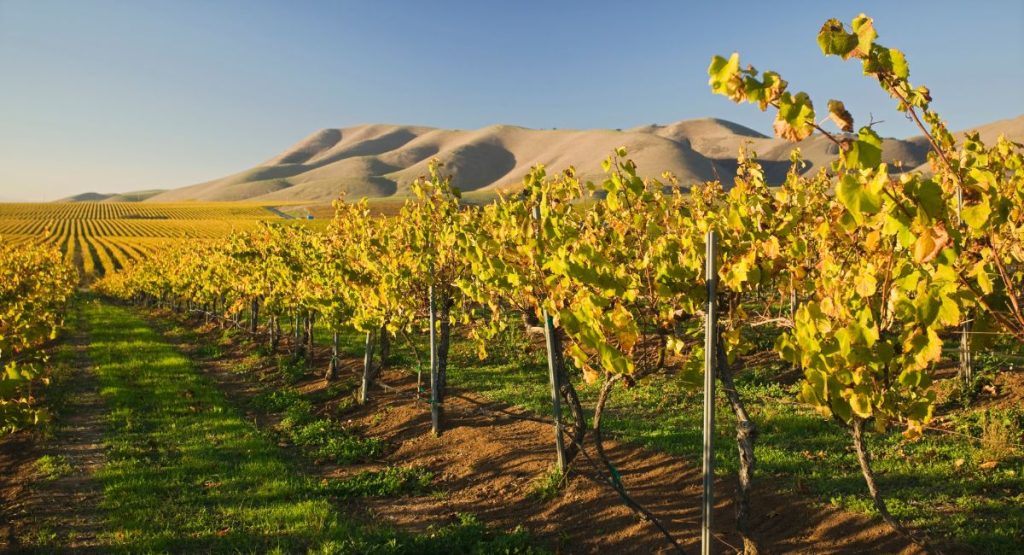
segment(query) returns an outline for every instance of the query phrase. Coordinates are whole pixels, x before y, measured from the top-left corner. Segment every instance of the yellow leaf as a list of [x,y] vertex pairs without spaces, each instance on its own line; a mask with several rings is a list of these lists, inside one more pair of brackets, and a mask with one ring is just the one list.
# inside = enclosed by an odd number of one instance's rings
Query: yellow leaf
[[855,284],[855,290],[863,299],[871,296],[876,292],[877,282],[876,277],[866,273],[859,276],[858,277]]
[[872,412],[872,405],[870,399],[867,395],[857,394],[859,393],[853,393],[850,398],[850,404],[851,408],[855,414],[863,418],[871,417]]
[[923,263],[927,261],[926,259],[930,256],[935,249],[935,242],[931,234],[930,230],[925,230],[917,239],[914,245],[914,260],[919,263]]

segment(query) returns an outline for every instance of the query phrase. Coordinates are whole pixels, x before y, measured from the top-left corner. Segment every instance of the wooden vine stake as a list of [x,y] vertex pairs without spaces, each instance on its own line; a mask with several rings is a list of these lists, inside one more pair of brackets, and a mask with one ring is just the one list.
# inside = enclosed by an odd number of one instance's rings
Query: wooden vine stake
[[[553,319],[546,309],[542,308],[542,317],[544,328],[551,393],[552,409],[554,424],[558,472],[564,473],[567,465],[563,434],[563,427],[560,393],[561,389],[560,376],[557,359],[558,355],[555,351],[556,347]],[[532,215],[537,224],[538,249],[542,248],[541,239],[540,207],[534,205]]]
[[706,282],[707,298],[705,334],[704,396],[703,449],[703,482],[701,551],[703,555],[711,555],[712,526],[714,499],[713,485],[714,481],[714,469],[715,377],[718,331],[716,293],[718,279],[716,266],[718,237],[716,231],[709,231],[707,235],[706,268]]

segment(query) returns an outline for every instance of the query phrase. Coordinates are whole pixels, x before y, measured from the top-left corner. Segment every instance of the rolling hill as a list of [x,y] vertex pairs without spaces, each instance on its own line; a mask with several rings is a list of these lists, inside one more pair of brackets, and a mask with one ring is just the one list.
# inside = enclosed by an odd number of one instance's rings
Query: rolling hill
[[[539,130],[500,124],[475,130],[455,130],[399,125],[370,125],[319,130],[266,162],[235,174],[187,187],[160,192],[144,200],[152,202],[204,201],[329,202],[344,191],[353,196],[383,197],[407,195],[410,182],[426,173],[430,159],[439,158],[456,186],[465,191],[495,191],[516,186],[531,167],[541,163],[556,171],[573,164],[584,179],[601,176],[600,162],[617,147],[625,146],[643,174],[657,176],[668,170],[685,183],[715,179],[730,181],[736,169],[735,154],[747,142],[764,165],[769,182],[779,182],[785,177],[793,144],[722,119],[699,119],[620,130]],[[926,168],[928,145],[923,136],[900,139],[886,138],[882,149],[885,161],[902,160],[904,168]],[[834,145],[818,134],[798,144],[811,172],[828,165],[838,152]],[[1016,140],[1024,140],[1024,115],[975,128],[989,141],[1003,133]]]
[[121,193],[105,193],[87,192],[54,201],[59,203],[68,202],[106,202],[110,203],[117,202],[141,202],[166,191],[156,189]]

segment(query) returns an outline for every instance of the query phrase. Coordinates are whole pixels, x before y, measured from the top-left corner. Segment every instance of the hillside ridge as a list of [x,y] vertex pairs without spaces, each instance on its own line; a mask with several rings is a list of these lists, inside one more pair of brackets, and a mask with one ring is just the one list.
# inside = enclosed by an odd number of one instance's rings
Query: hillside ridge
[[[329,202],[340,195],[376,197],[405,196],[413,180],[428,173],[429,160],[438,158],[461,191],[491,193],[516,187],[530,168],[540,163],[557,171],[572,165],[584,180],[601,176],[600,164],[616,147],[625,146],[643,174],[657,176],[670,171],[684,184],[719,179],[728,184],[736,173],[736,153],[746,143],[764,165],[768,182],[779,183],[785,178],[792,149],[798,146],[807,164],[805,173],[826,167],[838,154],[835,145],[819,134],[796,145],[726,120],[702,117],[663,125],[655,124],[623,129],[533,129],[509,125],[495,125],[469,130],[390,124],[370,124],[341,128],[321,128],[263,163],[227,176],[145,197],[144,202],[171,202],[188,201]],[[922,135],[903,139],[885,138],[882,157],[886,162],[901,161],[903,168],[927,170],[928,143]],[[1024,142],[1024,115],[972,128],[989,142],[1000,134]]]

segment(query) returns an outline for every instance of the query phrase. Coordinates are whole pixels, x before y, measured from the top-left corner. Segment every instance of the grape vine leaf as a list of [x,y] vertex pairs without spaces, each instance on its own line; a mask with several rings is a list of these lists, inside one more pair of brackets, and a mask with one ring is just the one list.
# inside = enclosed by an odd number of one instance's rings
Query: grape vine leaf
[[863,183],[852,175],[848,174],[843,176],[836,190],[837,197],[858,223],[864,221],[864,214],[876,214],[881,209],[881,198],[880,191],[873,186],[873,182]]
[[988,221],[989,217],[991,213],[991,209],[987,201],[985,201],[978,204],[964,208],[961,212],[961,217],[964,222],[973,229],[978,230],[982,229]]
[[806,93],[800,92],[795,95],[785,92],[779,99],[779,108],[777,118],[773,125],[776,136],[795,142],[800,141],[812,135],[815,115],[812,102]]
[[865,126],[859,130],[857,139],[851,142],[848,149],[844,152],[843,156],[847,167],[853,169],[860,169],[875,168],[881,163],[882,149],[882,139],[869,127]]
[[844,132],[852,132],[853,128],[853,117],[847,109],[842,101],[836,100],[829,100],[828,103],[829,118]]

